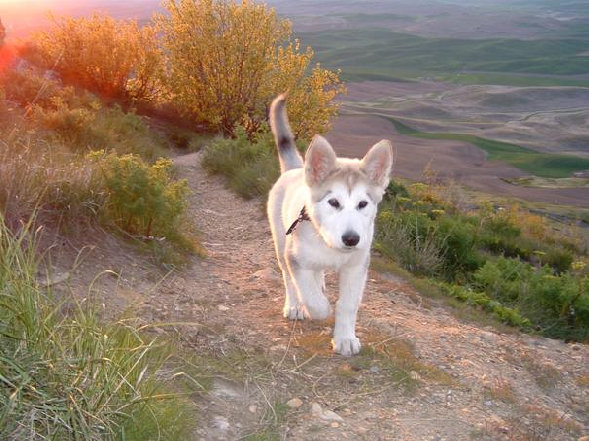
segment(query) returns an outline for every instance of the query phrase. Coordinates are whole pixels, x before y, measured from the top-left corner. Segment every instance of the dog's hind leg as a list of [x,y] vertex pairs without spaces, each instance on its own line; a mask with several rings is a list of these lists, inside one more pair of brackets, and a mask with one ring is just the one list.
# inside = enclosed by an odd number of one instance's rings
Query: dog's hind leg
[[281,271],[285,290],[285,301],[283,309],[283,317],[293,320],[300,320],[304,319],[304,314],[302,306],[298,301],[296,292],[296,288],[291,277],[285,257],[284,252],[286,245],[286,239],[285,230],[280,220],[280,215],[276,208],[282,204],[282,195],[270,193],[268,204],[268,216],[279,267]]
[[299,301],[297,294],[296,288],[285,262],[280,262],[283,259],[279,259],[281,269],[282,269],[283,279],[285,287],[285,301],[283,309],[283,316],[291,320],[301,320],[305,318],[303,306]]
[[285,242],[285,236],[283,226],[278,222],[271,222],[270,225],[274,241],[275,249],[277,255],[278,265],[282,273],[282,276],[285,289],[285,301],[283,309],[283,316],[291,320],[300,320],[304,319],[304,314],[302,305],[299,302],[297,297],[296,288],[291,277],[286,260],[284,256]]

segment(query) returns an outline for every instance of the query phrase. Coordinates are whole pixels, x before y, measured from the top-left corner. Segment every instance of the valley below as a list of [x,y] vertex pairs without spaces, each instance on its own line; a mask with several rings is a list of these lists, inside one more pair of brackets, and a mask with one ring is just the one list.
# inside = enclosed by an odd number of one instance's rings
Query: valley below
[[[536,202],[589,207],[589,193],[584,186],[587,180],[586,172],[576,171],[578,178],[572,185],[569,178],[552,179],[549,183],[525,181],[525,177],[534,175],[534,155],[522,160],[519,167],[501,159],[501,155],[491,155],[468,140],[481,139],[521,148],[548,155],[538,169],[538,174],[559,172],[559,163],[550,159],[562,159],[564,155],[573,155],[580,161],[589,157],[589,88],[575,87],[524,87],[481,85],[461,85],[443,82],[427,81],[405,82],[366,81],[348,84],[348,94],[342,99],[340,115],[334,122],[328,137],[340,154],[360,157],[373,144],[383,138],[392,139],[396,153],[395,176],[415,180],[423,179],[423,170],[429,164],[442,179],[448,179],[477,191]],[[523,181],[530,185],[517,185]]]

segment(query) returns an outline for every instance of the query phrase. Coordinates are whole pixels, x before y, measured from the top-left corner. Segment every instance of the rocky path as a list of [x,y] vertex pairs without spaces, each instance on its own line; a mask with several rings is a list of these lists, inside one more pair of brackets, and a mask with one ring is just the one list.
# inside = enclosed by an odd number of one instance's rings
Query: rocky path
[[527,440],[577,440],[589,434],[589,350],[588,346],[495,331],[459,321],[444,307],[422,297],[404,281],[372,272],[358,320],[359,335],[366,347],[358,357],[346,358],[331,354],[329,344],[332,322],[291,323],[281,317],[282,289],[264,209],[260,201],[244,201],[223,188],[222,179],[207,176],[198,163],[198,154],[181,157],[176,162],[193,189],[191,212],[209,257],[195,261],[187,271],[175,275],[165,282],[153,303],[162,302],[173,319],[199,322],[185,340],[219,364],[225,357],[231,368],[221,366],[208,391],[199,398],[203,418],[196,439],[282,439],[305,440],[461,440],[484,439]]
[[[371,271],[358,321],[358,334],[365,347],[356,357],[346,358],[330,353],[330,336],[333,322],[289,322],[282,318],[282,288],[263,206],[260,201],[244,201],[224,188],[222,179],[208,176],[200,166],[198,153],[179,157],[175,161],[181,176],[187,179],[193,191],[190,201],[190,215],[199,231],[208,257],[193,259],[186,268],[161,276],[128,254],[118,257],[111,249],[104,265],[125,267],[117,283],[117,298],[109,299],[113,304],[134,305],[145,321],[165,324],[155,330],[173,333],[182,341],[195,372],[189,372],[203,387],[193,398],[199,414],[194,440],[397,440],[401,441],[522,440],[586,440],[589,435],[589,346],[502,332],[493,328],[470,324],[455,317],[448,307],[422,296],[403,280]],[[95,274],[96,266],[89,257],[77,271]],[[333,302],[334,282],[328,277],[328,291]]]

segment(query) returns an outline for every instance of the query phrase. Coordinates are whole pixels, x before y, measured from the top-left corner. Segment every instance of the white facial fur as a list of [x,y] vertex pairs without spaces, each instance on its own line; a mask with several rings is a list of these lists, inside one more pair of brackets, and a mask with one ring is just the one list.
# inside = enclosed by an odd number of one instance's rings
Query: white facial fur
[[[367,183],[361,182],[351,188],[343,182],[335,181],[326,191],[322,198],[312,204],[310,208],[310,213],[318,232],[326,243],[332,248],[348,250],[369,248],[372,241],[374,220],[377,210],[377,203],[369,193]],[[359,242],[354,246],[344,244],[344,236],[350,234],[359,236]]]
[[305,205],[309,207],[311,219],[317,231],[329,247],[342,250],[365,249],[370,247],[373,234],[373,224],[376,213],[377,206],[388,183],[390,170],[392,166],[392,154],[390,142],[384,140],[374,145],[362,160],[338,158],[328,141],[317,134],[308,149],[305,159],[305,179],[310,191],[311,200]]

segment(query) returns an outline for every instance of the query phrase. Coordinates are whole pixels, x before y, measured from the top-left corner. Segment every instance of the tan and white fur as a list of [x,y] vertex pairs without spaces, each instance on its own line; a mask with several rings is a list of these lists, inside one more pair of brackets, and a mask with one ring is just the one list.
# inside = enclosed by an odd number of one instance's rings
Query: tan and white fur
[[[383,140],[374,145],[362,159],[337,158],[329,142],[320,135],[315,135],[303,159],[297,150],[286,112],[285,96],[281,95],[271,104],[270,123],[278,147],[281,175],[269,193],[268,216],[286,291],[283,315],[290,319],[327,319],[331,312],[330,304],[324,293],[324,270],[335,270],[339,277],[339,296],[335,308],[335,323],[332,344],[334,352],[348,356],[360,352],[361,344],[355,333],[356,316],[366,282],[377,207],[388,184],[393,162],[392,146],[388,140]],[[310,220],[298,223],[291,235],[285,235],[304,206]]]

